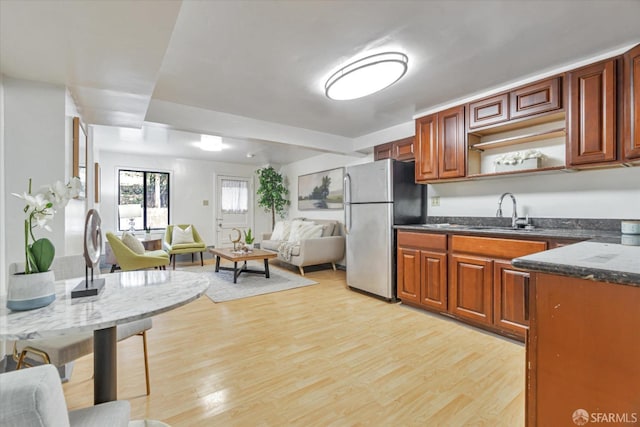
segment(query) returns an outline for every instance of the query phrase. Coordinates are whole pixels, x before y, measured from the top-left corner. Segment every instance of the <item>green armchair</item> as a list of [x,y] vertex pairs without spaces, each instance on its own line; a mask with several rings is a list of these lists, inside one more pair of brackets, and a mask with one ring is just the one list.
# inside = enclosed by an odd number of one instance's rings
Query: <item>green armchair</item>
[[135,252],[123,243],[122,240],[111,232],[107,232],[106,236],[118,264],[123,271],[144,269],[153,267],[162,269],[166,269],[166,265],[170,263],[169,255],[163,250],[145,251],[143,255]]
[[[173,269],[175,269],[175,255],[192,253],[192,263],[194,260],[194,253],[199,252],[201,260],[201,267],[203,264],[203,253],[206,249],[206,245],[194,226],[190,224],[180,224],[178,225],[168,225],[165,231],[163,242],[163,246],[169,255],[170,259],[173,263]],[[191,225],[193,242],[177,243],[172,243],[174,227],[178,227],[183,230],[187,229]]]

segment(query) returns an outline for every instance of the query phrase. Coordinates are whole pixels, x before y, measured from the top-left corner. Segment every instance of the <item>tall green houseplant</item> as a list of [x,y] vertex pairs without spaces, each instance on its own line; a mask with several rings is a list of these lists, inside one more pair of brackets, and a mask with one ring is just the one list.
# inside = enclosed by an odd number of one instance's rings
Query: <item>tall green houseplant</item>
[[275,225],[275,218],[277,213],[280,217],[284,217],[286,206],[290,206],[290,201],[286,198],[288,191],[284,184],[282,175],[276,171],[272,166],[262,168],[256,171],[259,178],[259,186],[257,191],[258,199],[258,206],[263,207],[266,212],[271,212],[272,216],[272,229]]

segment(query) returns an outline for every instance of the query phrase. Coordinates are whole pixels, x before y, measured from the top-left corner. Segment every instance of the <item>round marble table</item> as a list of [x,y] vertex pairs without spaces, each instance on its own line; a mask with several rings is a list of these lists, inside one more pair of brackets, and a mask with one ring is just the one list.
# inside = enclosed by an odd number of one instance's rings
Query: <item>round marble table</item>
[[116,325],[156,315],[173,309],[188,303],[200,297],[208,288],[210,283],[206,274],[178,271],[148,270],[101,275],[106,281],[104,290],[97,296],[71,299],[71,291],[83,278],[79,278],[56,282],[56,300],[49,306],[30,311],[14,312],[6,308],[6,298],[0,298],[0,338],[13,340],[51,337],[87,331],[94,331],[94,400],[96,404],[117,399],[117,358]]

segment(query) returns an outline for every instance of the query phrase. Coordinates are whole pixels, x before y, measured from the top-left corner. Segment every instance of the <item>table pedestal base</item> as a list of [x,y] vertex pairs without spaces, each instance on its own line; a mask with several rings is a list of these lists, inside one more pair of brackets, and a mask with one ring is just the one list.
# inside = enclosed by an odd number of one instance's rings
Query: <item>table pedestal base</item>
[[98,404],[117,400],[117,334],[116,325],[110,328],[94,330],[94,404]]

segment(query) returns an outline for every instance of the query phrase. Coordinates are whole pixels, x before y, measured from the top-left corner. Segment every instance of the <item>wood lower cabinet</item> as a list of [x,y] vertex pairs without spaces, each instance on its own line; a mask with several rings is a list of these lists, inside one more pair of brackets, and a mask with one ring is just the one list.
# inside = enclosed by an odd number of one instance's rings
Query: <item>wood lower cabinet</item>
[[420,302],[421,305],[435,309],[439,311],[447,311],[447,253],[427,251],[421,251],[421,259]]
[[493,260],[472,256],[464,256],[455,254],[450,256],[450,273],[448,290],[449,294],[449,311],[456,316],[490,326],[493,322]]
[[413,232],[399,230],[397,236],[397,296],[404,303],[447,314],[464,321],[508,336],[524,340],[528,325],[527,307],[529,284],[529,273],[511,267],[511,259],[545,250],[548,245],[546,241],[539,241],[472,236]]
[[[578,409],[585,411],[590,425],[597,420],[605,425],[628,426],[640,424],[640,328],[640,288],[636,286],[622,285],[540,273],[532,273],[531,290],[531,321],[527,348],[526,423],[527,427],[544,426],[573,426],[577,424],[572,418]],[[603,422],[602,416],[615,415],[613,422]]]
[[399,231],[397,238],[398,243],[397,254],[397,296],[402,301],[441,311],[447,311],[447,298],[446,235],[405,232]]
[[524,337],[529,324],[528,315],[529,288],[530,274],[527,272],[518,270],[511,266],[511,262],[495,260],[494,263],[494,286],[493,290],[494,304],[494,313],[493,322],[498,328],[510,331],[519,336]]
[[420,250],[406,247],[398,247],[397,256],[397,297],[403,301],[408,301],[416,303],[420,303],[421,296],[420,292],[421,272],[421,263]]
[[439,179],[443,179],[464,177],[466,173],[466,150],[464,116],[465,106],[458,106],[438,113],[420,118],[416,120],[416,170],[415,175],[418,182],[430,181]]
[[624,130],[622,135],[623,155],[625,160],[631,160],[640,159],[640,45],[637,45],[624,55],[623,63],[624,67],[623,75],[624,83]]
[[567,73],[568,100],[567,123],[567,165],[575,166],[598,163],[603,163],[615,161],[617,156],[616,131],[616,59],[611,59],[572,71]]

